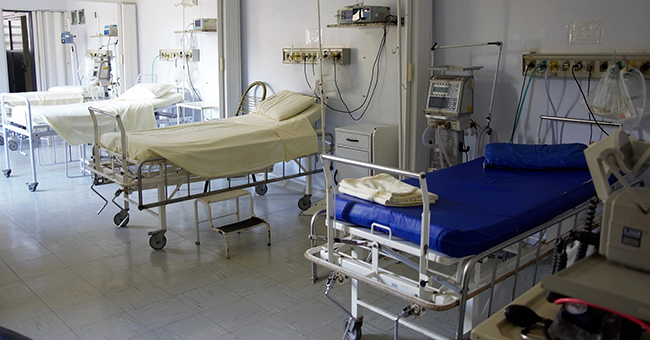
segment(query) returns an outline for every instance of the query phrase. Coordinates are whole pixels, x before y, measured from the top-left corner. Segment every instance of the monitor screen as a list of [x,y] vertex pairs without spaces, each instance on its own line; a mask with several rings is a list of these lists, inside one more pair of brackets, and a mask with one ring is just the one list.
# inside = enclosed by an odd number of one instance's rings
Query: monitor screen
[[448,103],[448,99],[447,98],[439,97],[429,97],[428,108],[446,108]]
[[449,87],[445,86],[444,87],[440,87],[434,86],[432,92],[433,93],[448,93],[449,91]]

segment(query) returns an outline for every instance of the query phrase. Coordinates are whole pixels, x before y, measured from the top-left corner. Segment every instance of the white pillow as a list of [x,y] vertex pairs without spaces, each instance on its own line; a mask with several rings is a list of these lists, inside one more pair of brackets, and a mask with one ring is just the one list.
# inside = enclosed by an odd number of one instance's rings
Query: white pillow
[[267,98],[255,107],[253,111],[255,113],[260,113],[279,121],[287,119],[295,115],[304,110],[315,102],[316,98],[290,91],[285,90],[277,93]]
[[170,84],[152,83],[139,83],[129,89],[119,96],[119,99],[126,100],[156,99],[161,97],[168,93],[174,86]]

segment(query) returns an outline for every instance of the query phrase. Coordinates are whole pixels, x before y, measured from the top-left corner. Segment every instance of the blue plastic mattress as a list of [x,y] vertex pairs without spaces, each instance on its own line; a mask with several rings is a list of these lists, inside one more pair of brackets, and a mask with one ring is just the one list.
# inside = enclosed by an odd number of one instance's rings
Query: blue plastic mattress
[[[596,193],[588,170],[543,170],[493,169],[483,167],[483,158],[427,174],[428,190],[440,196],[435,204],[431,205],[430,249],[454,257],[462,257],[479,253],[552,219],[556,216],[586,201]],[[422,207],[397,208],[385,206],[342,194],[338,194],[335,202],[337,219],[369,228],[374,222],[390,227],[394,235],[418,244],[420,237]],[[418,186],[417,180],[409,179],[408,183]]]

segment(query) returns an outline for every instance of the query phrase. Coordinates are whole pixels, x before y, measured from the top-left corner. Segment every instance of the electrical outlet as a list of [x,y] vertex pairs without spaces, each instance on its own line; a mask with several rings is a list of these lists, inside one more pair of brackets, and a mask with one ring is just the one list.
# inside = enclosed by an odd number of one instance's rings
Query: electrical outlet
[[283,48],[282,52],[283,54],[283,63],[287,64],[316,63],[320,60],[326,59],[330,59],[336,60],[337,64],[346,65],[350,64],[350,48],[323,48],[322,56],[319,57],[319,48]]
[[[534,53],[522,54],[522,75],[528,70],[528,75],[530,75],[532,69],[544,61],[547,63],[549,69],[548,76],[559,77],[572,77],[573,73],[577,77],[599,77],[606,72],[613,61],[622,65],[629,65],[638,68],[644,75],[645,79],[650,79],[650,54],[616,54],[616,60],[612,61],[613,55],[608,53],[586,54],[556,54]],[[533,76],[545,76],[546,74],[544,67],[540,66]]]

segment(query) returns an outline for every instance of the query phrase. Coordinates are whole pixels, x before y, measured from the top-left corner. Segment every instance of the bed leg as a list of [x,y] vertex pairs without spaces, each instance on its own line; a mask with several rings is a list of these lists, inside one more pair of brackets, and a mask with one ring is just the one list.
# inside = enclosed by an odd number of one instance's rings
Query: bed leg
[[32,181],[31,183],[27,183],[29,191],[33,192],[36,191],[36,188],[38,184],[36,170],[36,166],[35,151],[34,153],[35,147],[34,138],[41,138],[35,136],[31,129],[30,130],[29,138],[30,158],[30,162],[32,173]]

